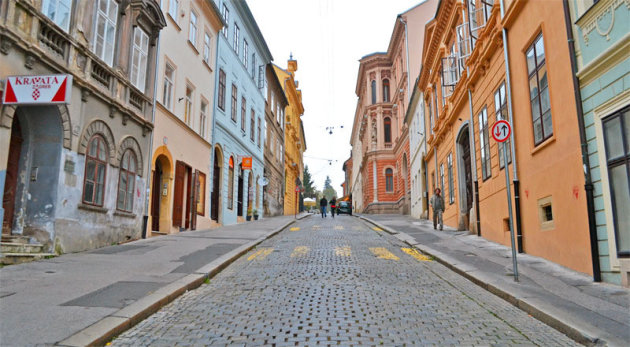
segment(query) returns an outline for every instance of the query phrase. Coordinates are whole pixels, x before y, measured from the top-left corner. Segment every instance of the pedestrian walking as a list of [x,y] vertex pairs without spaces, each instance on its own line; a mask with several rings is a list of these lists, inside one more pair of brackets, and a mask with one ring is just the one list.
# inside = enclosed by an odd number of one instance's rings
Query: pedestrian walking
[[327,217],[326,216],[326,210],[328,203],[328,202],[325,197],[321,197],[323,198],[320,201],[320,206],[322,217],[323,218]]
[[334,219],[335,214],[336,204],[336,199],[337,198],[333,197],[330,202],[331,208],[331,214]]
[[438,221],[440,226],[440,230],[443,230],[443,219],[442,217],[444,209],[444,200],[442,196],[441,197],[441,192],[440,188],[435,188],[435,192],[430,201],[430,204],[433,210],[433,219],[434,229],[438,229],[437,228]]

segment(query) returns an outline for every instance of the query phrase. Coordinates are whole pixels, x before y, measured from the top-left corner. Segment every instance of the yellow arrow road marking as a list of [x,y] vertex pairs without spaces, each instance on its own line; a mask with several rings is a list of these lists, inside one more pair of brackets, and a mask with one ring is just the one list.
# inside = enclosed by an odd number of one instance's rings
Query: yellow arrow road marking
[[399,257],[396,256],[390,252],[385,248],[381,247],[377,247],[368,249],[376,256],[381,259],[395,260],[399,260]]
[[372,229],[375,231],[382,231],[384,230],[378,227],[373,227]]
[[428,257],[419,252],[418,250],[410,248],[401,248],[402,251],[410,255],[419,261],[431,261],[431,258]]
[[259,260],[263,260],[266,257],[273,252],[274,249],[272,248],[261,248],[247,258],[248,261],[250,261],[256,258]]
[[295,247],[290,257],[301,257],[306,255],[310,250],[310,248],[306,246],[299,246]]
[[300,229],[300,227],[294,227],[290,228],[290,231],[299,231]]
[[349,246],[345,246],[341,247],[337,246],[336,248],[335,246],[335,254],[338,256],[342,256],[347,257],[351,256],[351,249]]
[[334,229],[337,230],[344,230],[344,227],[340,225],[339,226],[335,226]]

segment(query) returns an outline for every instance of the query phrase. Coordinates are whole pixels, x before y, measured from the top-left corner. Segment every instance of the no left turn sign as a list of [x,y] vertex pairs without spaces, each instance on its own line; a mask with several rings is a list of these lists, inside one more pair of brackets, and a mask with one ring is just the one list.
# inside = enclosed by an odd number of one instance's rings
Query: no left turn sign
[[509,122],[505,120],[500,120],[496,122],[495,122],[492,128],[492,135],[494,139],[498,142],[504,142],[508,139],[509,139],[511,132],[511,126]]

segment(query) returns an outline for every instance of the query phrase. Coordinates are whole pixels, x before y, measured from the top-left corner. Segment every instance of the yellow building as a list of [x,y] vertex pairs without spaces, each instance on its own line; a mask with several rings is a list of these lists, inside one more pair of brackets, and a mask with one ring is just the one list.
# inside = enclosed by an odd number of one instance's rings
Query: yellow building
[[280,112],[283,116],[282,122],[284,123],[284,155],[285,161],[284,165],[285,169],[284,176],[285,182],[284,205],[284,214],[289,215],[294,214],[299,208],[299,194],[296,187],[301,187],[303,176],[303,153],[306,149],[305,137],[301,117],[304,112],[301,90],[299,90],[299,84],[295,79],[295,73],[298,67],[297,61],[290,58],[288,61],[288,66],[286,70],[274,65],[275,70],[289,103],[284,112]]

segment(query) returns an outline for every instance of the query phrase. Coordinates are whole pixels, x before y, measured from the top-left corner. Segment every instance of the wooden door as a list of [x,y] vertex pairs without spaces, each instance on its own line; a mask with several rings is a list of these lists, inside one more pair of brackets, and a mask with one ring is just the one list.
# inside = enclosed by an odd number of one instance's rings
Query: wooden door
[[220,167],[216,158],[217,158],[215,153],[214,167],[213,170],[213,187],[211,195],[211,219],[212,219],[218,222],[219,211],[220,191]]
[[194,179],[192,175],[192,170],[188,165],[185,169],[186,171],[186,175],[187,179],[186,186],[186,203],[185,224],[185,228],[187,229],[191,228],[191,215],[193,196],[193,184]]
[[184,183],[186,171],[185,165],[182,162],[178,161],[176,162],[175,179],[174,194],[173,211],[173,226],[180,227],[182,226],[182,218],[184,202]]
[[3,207],[5,211],[2,227],[2,234],[10,234],[12,229],[15,209],[15,202],[18,176],[19,160],[21,152],[21,146],[23,141],[20,124],[16,114],[13,122],[10,143],[5,182],[5,186],[3,196]]
[[153,174],[152,183],[151,208],[152,226],[152,231],[159,231],[159,222],[160,206],[160,202],[162,194],[162,185],[161,181],[162,177],[162,170],[159,161],[156,161],[155,169]]
[[467,130],[461,140],[462,147],[465,178],[467,211],[471,209],[473,201],[472,183],[471,160],[470,145],[469,138]]

